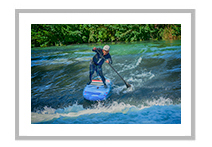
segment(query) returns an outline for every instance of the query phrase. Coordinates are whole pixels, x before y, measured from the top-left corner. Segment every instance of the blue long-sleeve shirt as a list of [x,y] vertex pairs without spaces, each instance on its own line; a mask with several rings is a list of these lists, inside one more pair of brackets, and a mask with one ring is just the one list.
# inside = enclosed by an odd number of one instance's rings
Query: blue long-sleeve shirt
[[[103,52],[101,48],[98,48],[95,50],[92,49],[92,51],[96,52],[96,54],[93,58],[93,60],[94,64],[99,65],[101,66],[104,62],[105,60],[102,58],[101,57],[99,54],[100,53],[105,59],[109,60],[109,63],[112,64],[112,59],[109,53],[107,55],[103,55]],[[99,52],[96,51],[97,49],[98,51]]]

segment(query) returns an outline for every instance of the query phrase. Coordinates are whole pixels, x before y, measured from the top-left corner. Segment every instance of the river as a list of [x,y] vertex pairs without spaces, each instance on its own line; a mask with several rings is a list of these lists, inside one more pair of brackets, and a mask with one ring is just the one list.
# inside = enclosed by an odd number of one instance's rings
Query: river
[[104,101],[92,102],[84,99],[82,94],[84,88],[89,80],[89,61],[95,54],[92,50],[93,47],[102,47],[106,44],[87,44],[73,45],[58,47],[32,48],[31,51],[31,123],[64,124],[181,124],[181,40],[174,41],[148,41],[128,43],[107,43],[112,47],[110,52],[113,61],[112,65],[117,71],[132,87],[128,89],[120,78],[111,68],[107,63],[103,63],[103,72],[105,76],[111,79],[113,83],[111,96]]

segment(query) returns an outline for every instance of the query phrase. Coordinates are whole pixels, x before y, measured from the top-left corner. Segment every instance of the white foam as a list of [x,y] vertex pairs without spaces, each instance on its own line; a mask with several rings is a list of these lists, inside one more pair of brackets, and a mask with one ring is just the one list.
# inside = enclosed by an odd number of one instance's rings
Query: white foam
[[162,97],[161,97],[158,99],[148,100],[144,102],[145,103],[139,106],[141,107],[145,106],[143,105],[148,106],[159,105],[160,106],[169,105],[173,105],[173,101],[169,98],[166,99]]
[[120,86],[119,86],[112,89],[112,91],[118,94],[119,95],[122,91],[123,93],[123,90],[127,87],[124,85]]
[[126,93],[134,91],[136,88],[140,88],[145,81],[150,80],[156,76],[150,71],[151,72],[145,72],[138,74],[136,74],[132,73],[130,78],[126,79],[128,80],[124,79],[132,86],[128,88],[127,89],[126,85],[123,84],[122,86],[116,86],[116,84],[113,88],[113,92],[118,94],[118,95],[122,93]]
[[121,71],[118,72],[123,72],[129,70],[131,70],[135,68],[141,63],[142,59],[140,56],[135,64],[135,62],[131,64],[125,65],[127,64],[120,64],[120,63],[116,65],[121,65],[119,66],[123,67]]
[[130,88],[129,86],[127,89],[126,85],[124,85],[113,88],[113,92],[118,93],[116,94],[120,95],[120,93],[124,93],[133,92],[135,89],[134,85],[132,83]]
[[85,115],[103,113],[122,113],[124,114],[130,111],[137,111],[141,110],[145,108],[148,108],[155,105],[163,106],[166,105],[173,105],[173,101],[171,99],[167,98],[162,98],[162,97],[158,99],[148,100],[141,104],[137,106],[129,104],[125,104],[124,102],[119,103],[115,101],[111,104],[108,106],[104,106],[103,104],[105,103],[100,102],[92,108],[84,109],[82,105],[75,104],[66,108],[62,109],[54,109],[50,107],[45,106],[43,111],[33,112],[31,112],[31,121],[32,123],[36,123],[50,120],[55,119],[56,119],[62,116],[65,117],[77,117],[81,115]]

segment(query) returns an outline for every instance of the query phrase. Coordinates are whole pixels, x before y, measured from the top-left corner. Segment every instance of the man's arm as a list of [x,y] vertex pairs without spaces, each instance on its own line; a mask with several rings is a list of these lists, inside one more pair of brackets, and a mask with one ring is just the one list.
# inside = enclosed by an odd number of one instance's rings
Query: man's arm
[[96,48],[95,46],[92,50],[92,51],[97,52],[96,50],[101,51],[101,48]]
[[105,62],[108,63],[112,64],[112,59],[110,55],[109,56],[106,60]]
[[91,50],[94,51],[98,48],[95,47]]

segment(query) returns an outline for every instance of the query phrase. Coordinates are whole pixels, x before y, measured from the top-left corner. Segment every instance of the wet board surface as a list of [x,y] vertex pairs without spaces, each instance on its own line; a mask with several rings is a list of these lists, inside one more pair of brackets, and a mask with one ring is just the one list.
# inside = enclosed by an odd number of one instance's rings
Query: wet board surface
[[106,81],[107,88],[105,88],[103,83],[101,79],[98,77],[97,77],[93,79],[91,84],[86,86],[83,91],[83,95],[85,99],[92,101],[99,101],[107,99],[110,95],[111,90],[111,86],[112,84],[110,79],[105,77]]

